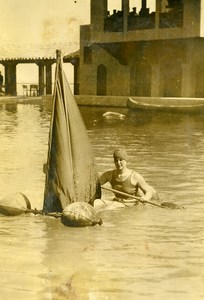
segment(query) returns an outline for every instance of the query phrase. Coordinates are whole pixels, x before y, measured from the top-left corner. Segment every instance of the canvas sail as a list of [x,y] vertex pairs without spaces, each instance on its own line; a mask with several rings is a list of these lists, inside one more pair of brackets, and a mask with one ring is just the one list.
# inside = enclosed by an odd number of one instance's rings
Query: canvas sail
[[79,110],[64,73],[61,53],[57,50],[57,58],[55,78],[55,85],[53,98],[53,106],[50,129],[48,149],[47,168],[45,184],[43,212],[62,211],[65,207],[71,203],[80,201],[92,204],[95,198],[100,197],[100,187],[98,181],[98,177],[94,158],[91,147],[86,128]]

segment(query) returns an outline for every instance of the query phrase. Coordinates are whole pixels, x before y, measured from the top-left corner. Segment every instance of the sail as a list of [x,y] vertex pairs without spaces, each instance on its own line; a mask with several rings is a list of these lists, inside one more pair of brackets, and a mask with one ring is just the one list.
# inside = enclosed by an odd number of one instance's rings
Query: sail
[[55,79],[55,85],[53,99],[53,107],[50,128],[47,163],[47,168],[45,184],[43,212],[62,211],[65,207],[71,203],[80,201],[92,204],[95,198],[100,197],[100,189],[95,162],[91,147],[86,128],[81,115],[70,88],[63,70],[63,65],[60,51],[57,51],[57,57]]

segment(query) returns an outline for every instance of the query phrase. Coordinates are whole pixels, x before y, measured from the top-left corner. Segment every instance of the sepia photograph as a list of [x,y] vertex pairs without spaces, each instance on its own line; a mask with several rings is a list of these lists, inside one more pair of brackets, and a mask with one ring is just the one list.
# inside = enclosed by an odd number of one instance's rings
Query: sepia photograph
[[0,300],[131,300],[195,300],[204,299],[204,79],[204,0],[0,0],[0,199]]

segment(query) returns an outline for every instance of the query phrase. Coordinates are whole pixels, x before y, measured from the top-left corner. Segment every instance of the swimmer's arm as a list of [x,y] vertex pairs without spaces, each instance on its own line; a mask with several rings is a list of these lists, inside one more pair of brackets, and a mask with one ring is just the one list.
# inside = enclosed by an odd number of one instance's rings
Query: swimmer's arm
[[102,174],[99,178],[100,185],[102,185],[108,182],[111,182],[112,176],[113,171],[111,170],[112,171],[107,171]]
[[147,183],[143,177],[138,173],[134,172],[133,174],[132,181],[133,185],[138,186],[138,188],[140,188],[144,194],[141,199],[141,200],[146,201],[148,201],[152,198],[155,193],[153,187],[148,184]]

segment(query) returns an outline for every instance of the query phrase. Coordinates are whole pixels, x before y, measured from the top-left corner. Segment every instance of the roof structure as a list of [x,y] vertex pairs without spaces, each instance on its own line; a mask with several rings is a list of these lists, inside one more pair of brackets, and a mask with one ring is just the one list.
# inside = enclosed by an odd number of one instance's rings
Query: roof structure
[[25,59],[31,60],[31,59],[35,60],[40,58],[41,59],[45,59],[47,58],[52,59],[56,57],[56,50],[58,49],[62,52],[62,56],[67,55],[67,53],[73,53],[74,49],[78,49],[78,43],[71,43],[67,44],[63,43],[53,43],[51,44],[42,45],[40,44],[36,44],[16,45],[12,44],[6,45],[0,45],[0,60],[27,60]]
[[78,50],[76,51],[64,56],[63,59],[65,62],[71,62],[76,59],[79,59],[80,55],[80,50]]

